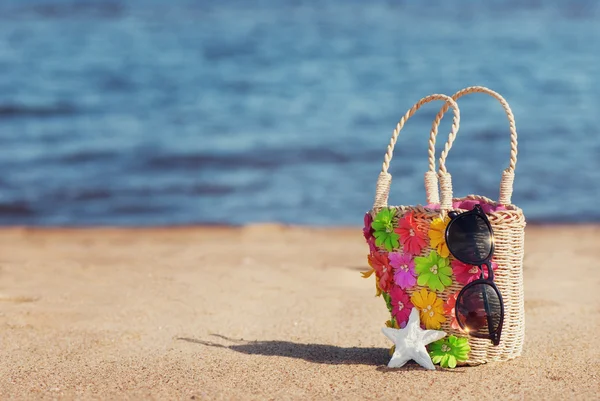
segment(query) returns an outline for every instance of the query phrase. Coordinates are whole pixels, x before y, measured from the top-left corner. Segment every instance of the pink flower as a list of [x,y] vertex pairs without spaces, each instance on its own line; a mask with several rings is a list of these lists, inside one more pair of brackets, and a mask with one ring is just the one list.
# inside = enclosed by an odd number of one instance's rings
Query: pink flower
[[[457,282],[461,284],[465,285],[479,278],[481,274],[481,268],[477,266],[473,265],[464,264],[458,260],[454,260],[451,262],[452,270]],[[488,277],[487,267],[483,266],[484,278]],[[497,265],[495,262],[491,262],[493,270],[497,270]]]
[[457,202],[453,202],[453,208],[458,209],[468,210],[472,210],[475,205],[480,205],[484,213],[491,213],[496,211],[505,210],[507,209],[503,205],[499,205],[495,206],[486,202],[481,201],[472,199],[465,199]]
[[368,257],[368,261],[370,265],[375,271],[376,275],[378,279],[379,287],[383,292],[388,292],[393,283],[392,278],[393,270],[389,263],[388,254],[375,251],[371,253]]
[[364,217],[364,223],[363,234],[366,241],[369,246],[371,252],[376,252],[377,248],[375,244],[375,238],[373,237],[373,233],[374,231],[371,226],[373,219],[370,213],[366,213]]
[[390,264],[394,269],[394,281],[401,289],[409,289],[416,285],[416,281],[415,264],[412,255],[408,254],[404,254],[397,252],[388,254]]
[[412,303],[409,296],[403,290],[398,287],[393,287],[390,293],[392,309],[392,314],[396,320],[400,328],[406,327],[407,322],[409,318],[410,313],[413,307]]
[[460,330],[460,327],[456,318],[455,310],[455,306],[457,298],[459,292],[450,295],[448,299],[444,304],[443,309],[444,307],[444,313],[451,318],[451,328],[456,330]]
[[427,241],[426,240],[427,236],[426,232],[419,230],[415,221],[412,213],[407,213],[404,217],[399,220],[399,227],[394,231],[400,235],[400,240],[403,246],[405,252],[415,255],[420,254],[422,249],[426,246]]

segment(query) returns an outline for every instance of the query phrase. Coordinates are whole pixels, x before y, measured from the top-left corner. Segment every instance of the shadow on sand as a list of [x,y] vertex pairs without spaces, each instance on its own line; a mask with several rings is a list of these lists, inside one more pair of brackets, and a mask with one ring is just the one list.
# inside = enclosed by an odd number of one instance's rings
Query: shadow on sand
[[302,359],[309,362],[335,365],[344,364],[383,365],[387,364],[388,354],[388,350],[383,348],[364,348],[352,347],[348,348],[321,344],[304,344],[285,341],[242,341],[233,339],[217,334],[213,334],[213,336],[234,343],[230,345],[225,345],[209,341],[205,341],[191,338],[178,337],[177,340],[212,347],[229,349],[238,352],[251,355],[279,356],[284,357]]

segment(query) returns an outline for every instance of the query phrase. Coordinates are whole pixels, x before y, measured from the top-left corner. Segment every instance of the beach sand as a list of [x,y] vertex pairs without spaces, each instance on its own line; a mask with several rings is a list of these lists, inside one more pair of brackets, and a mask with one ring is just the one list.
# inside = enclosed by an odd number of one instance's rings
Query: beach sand
[[39,229],[11,228],[0,230],[0,399],[142,399],[421,399],[426,400],[447,399],[598,399],[600,386],[600,287],[600,226],[528,226],[526,232],[525,281],[526,291],[526,342],[523,356],[513,361],[431,372],[412,364],[399,370],[387,369],[389,343],[380,330],[388,315],[382,299],[374,297],[374,279],[363,280],[358,272],[365,270],[367,248],[360,228],[320,229],[274,225],[258,225],[239,228],[216,227],[137,229]]

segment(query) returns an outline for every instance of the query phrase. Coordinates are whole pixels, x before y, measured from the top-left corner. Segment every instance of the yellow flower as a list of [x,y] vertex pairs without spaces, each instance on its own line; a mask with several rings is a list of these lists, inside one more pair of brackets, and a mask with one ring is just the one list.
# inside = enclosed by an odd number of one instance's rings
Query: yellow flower
[[369,271],[361,272],[362,277],[364,278],[368,278],[374,273],[374,269],[372,267]]
[[[365,278],[369,278],[375,271],[373,267],[372,266],[370,259],[368,259],[368,263],[371,268],[369,271],[361,272],[362,277]],[[381,296],[382,292],[382,290],[380,289],[377,277],[375,279],[376,291],[376,295],[377,297]]]
[[444,258],[448,257],[450,253],[445,240],[445,234],[446,228],[449,222],[450,222],[450,218],[446,216],[443,220],[439,218],[434,219],[430,225],[429,229],[428,234],[432,248],[436,248],[439,255]]
[[379,285],[379,282],[376,278],[375,282],[376,288],[376,297],[378,297],[382,295],[382,291]]
[[439,330],[441,327],[441,323],[445,322],[446,318],[444,315],[443,304],[443,300],[436,296],[435,292],[430,292],[423,288],[419,292],[414,292],[411,298],[411,301],[416,308],[420,311],[420,319],[425,325],[427,329],[432,329]]
[[[390,327],[392,328],[399,329],[400,328],[395,318],[393,318],[385,322],[386,327]],[[394,353],[395,351],[395,345],[394,345],[390,348],[389,353],[390,358]]]

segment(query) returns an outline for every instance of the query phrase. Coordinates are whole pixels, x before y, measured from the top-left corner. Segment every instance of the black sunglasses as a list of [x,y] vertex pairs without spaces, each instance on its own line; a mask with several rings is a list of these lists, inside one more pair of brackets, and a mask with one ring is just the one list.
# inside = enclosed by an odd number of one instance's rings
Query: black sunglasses
[[[499,345],[504,317],[504,306],[501,294],[493,280],[493,272],[491,261],[494,251],[494,237],[491,225],[480,205],[475,205],[473,210],[464,213],[450,212],[449,216],[451,220],[446,229],[445,235],[446,243],[451,254],[458,260],[466,264],[477,266],[481,269],[480,278],[464,286],[457,297],[455,309],[457,322],[461,328],[471,336],[478,338],[489,338],[495,346]],[[484,278],[484,266],[487,267],[488,277]]]

